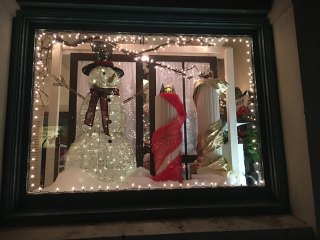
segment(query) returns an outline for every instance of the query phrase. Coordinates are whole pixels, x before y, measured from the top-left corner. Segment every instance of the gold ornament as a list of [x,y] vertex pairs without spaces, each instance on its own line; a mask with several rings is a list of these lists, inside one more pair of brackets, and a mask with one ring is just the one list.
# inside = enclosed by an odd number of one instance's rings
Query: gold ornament
[[173,85],[168,85],[164,86],[163,83],[161,87],[160,93],[175,93],[175,89],[174,89]]

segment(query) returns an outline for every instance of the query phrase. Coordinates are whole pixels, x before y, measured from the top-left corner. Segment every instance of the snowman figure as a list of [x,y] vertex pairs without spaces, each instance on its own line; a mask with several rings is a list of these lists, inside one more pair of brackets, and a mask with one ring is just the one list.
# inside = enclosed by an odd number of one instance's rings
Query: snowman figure
[[77,117],[77,134],[75,142],[71,145],[66,155],[66,165],[64,169],[79,168],[91,176],[98,180],[111,183],[116,182],[120,182],[136,168],[135,159],[135,155],[129,142],[124,135],[125,119],[125,114],[123,105],[119,95],[119,91],[120,79],[124,74],[123,70],[114,66],[110,60],[99,60],[83,67],[82,71],[87,77],[90,87],[90,91],[85,98],[81,106],[80,111]]

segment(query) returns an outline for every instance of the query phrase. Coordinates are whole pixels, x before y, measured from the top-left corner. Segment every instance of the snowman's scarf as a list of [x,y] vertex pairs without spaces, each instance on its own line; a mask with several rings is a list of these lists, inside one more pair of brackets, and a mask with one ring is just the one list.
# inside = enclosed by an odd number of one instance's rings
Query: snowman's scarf
[[93,126],[94,119],[98,100],[100,100],[101,115],[103,128],[106,135],[110,136],[109,131],[109,124],[112,122],[109,120],[108,105],[108,95],[119,95],[119,89],[115,88],[99,88],[94,86],[90,89],[91,97],[89,103],[88,109],[85,116],[84,124],[85,124],[91,127]]

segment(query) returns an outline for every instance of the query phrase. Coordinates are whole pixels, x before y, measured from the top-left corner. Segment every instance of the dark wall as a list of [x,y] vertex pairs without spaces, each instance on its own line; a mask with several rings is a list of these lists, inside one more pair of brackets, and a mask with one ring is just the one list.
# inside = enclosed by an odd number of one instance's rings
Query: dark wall
[[301,77],[304,102],[305,113],[307,132],[309,152],[311,172],[312,176],[314,198],[316,219],[317,220],[318,236],[320,232],[320,150],[320,108],[319,104],[320,92],[320,40],[320,1],[300,0],[296,0],[294,3],[294,9],[299,56]]
[[271,6],[271,0],[222,0],[182,0],[120,0],[63,0],[16,0],[21,6],[32,5],[45,5],[52,4],[56,5],[60,3],[61,4],[69,4],[71,8],[77,5],[82,4],[99,5],[109,5],[130,6],[161,7],[170,7],[189,8],[228,9],[228,10],[233,9],[252,10],[261,11],[270,10]]

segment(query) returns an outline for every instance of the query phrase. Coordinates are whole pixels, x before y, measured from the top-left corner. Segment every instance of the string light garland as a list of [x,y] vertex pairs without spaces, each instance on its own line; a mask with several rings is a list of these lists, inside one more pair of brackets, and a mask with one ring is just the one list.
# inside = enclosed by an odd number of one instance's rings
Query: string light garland
[[[109,192],[123,190],[133,191],[148,190],[175,190],[179,189],[200,188],[212,188],[236,186],[240,186],[233,183],[228,184],[226,181],[220,184],[216,182],[204,181],[200,183],[195,181],[193,182],[182,183],[176,182],[172,183],[152,184],[149,183],[145,184],[127,183],[110,184],[103,186],[94,187],[92,186],[88,187],[82,186],[77,188],[77,187],[72,186],[69,191],[63,190],[58,187],[54,188],[56,193],[69,192],[79,193],[80,192],[94,192],[92,191]],[[41,187],[40,187],[33,192],[36,193],[45,193],[46,191]]]
[[[44,79],[51,74],[48,67],[48,62],[53,44],[60,43],[66,46],[73,47],[77,47],[82,44],[88,43],[92,43],[96,40],[102,40],[106,42],[106,44],[111,44],[113,48],[131,57],[136,61],[145,61],[149,64],[169,70],[173,71],[184,76],[189,79],[197,77],[193,75],[187,75],[186,72],[194,67],[183,69],[176,69],[168,65],[155,62],[151,59],[145,59],[143,53],[156,52],[160,49],[164,51],[166,47],[169,47],[173,45],[181,47],[189,45],[190,46],[195,46],[200,44],[202,46],[216,46],[218,41],[218,43],[230,41],[228,37],[188,37],[180,36],[176,37],[176,40],[172,40],[169,36],[166,41],[164,37],[154,36],[152,38],[154,42],[161,43],[154,47],[150,46],[149,48],[139,51],[126,48],[121,48],[120,44],[133,43],[140,43],[145,44],[148,40],[148,36],[138,35],[131,35],[129,41],[127,36],[102,34],[78,33],[70,33],[64,32],[60,33],[56,33],[41,31],[37,37],[36,56],[36,70],[35,74],[37,82],[44,84]],[[36,89],[41,85],[35,84]],[[242,42],[242,38],[238,41]],[[60,80],[56,76],[56,80]]]
[[248,96],[249,94],[248,105],[249,113],[246,117],[248,121],[247,132],[247,136],[244,140],[244,144],[246,147],[247,154],[249,154],[253,162],[253,173],[250,173],[247,177],[252,180],[254,185],[264,185],[263,175],[261,172],[263,166],[259,162],[261,161],[260,157],[260,153],[259,142],[257,138],[258,132],[257,125],[256,108],[257,110],[256,102],[257,104],[256,95],[256,89],[254,77],[254,73],[252,67],[251,59],[252,49],[251,51],[252,46],[250,40],[244,40],[247,48],[246,54],[247,54],[246,62],[249,63],[248,71],[249,89]]
[[[195,65],[187,67],[183,69],[177,69],[167,64],[159,62],[155,62],[144,54],[163,52],[167,49],[173,46],[181,47],[188,46],[223,46],[223,44],[230,42],[238,42],[246,45],[248,57],[246,60],[249,64],[251,61],[251,39],[247,37],[205,36],[185,36],[181,35],[177,36],[146,35],[114,34],[63,32],[53,32],[41,30],[36,33],[35,42],[34,69],[34,106],[30,150],[30,162],[28,182],[30,191],[38,190],[43,193],[42,186],[39,187],[40,170],[39,161],[39,149],[38,145],[40,134],[40,125],[38,111],[45,107],[45,103],[49,97],[45,91],[45,85],[54,81],[83,99],[85,97],[79,93],[68,85],[63,76],[56,76],[51,73],[52,47],[58,43],[71,48],[76,48],[81,45],[90,44],[97,40],[103,41],[107,44],[111,44],[113,49],[131,57],[134,61],[143,62],[150,66],[162,68],[176,73],[181,75],[186,79],[192,79],[199,75],[199,71],[191,71],[195,69],[198,70]],[[217,187],[218,183],[212,183],[202,182],[204,183],[190,184],[190,183],[165,186],[165,189],[170,189],[196,187]],[[250,67],[248,72],[250,87],[250,91],[254,92],[255,90],[252,67]],[[139,44],[147,46],[140,51],[128,48],[125,44]],[[121,189],[120,184],[114,187],[110,186],[98,186],[99,191],[109,190],[108,191]],[[133,189],[154,189],[152,185],[144,185],[140,184]],[[126,100],[124,103],[129,102],[137,96],[142,95],[142,90]],[[257,181],[257,185],[265,184],[261,176]],[[80,189],[84,191],[98,190],[91,186],[89,189]],[[149,128],[150,123],[144,121],[144,127]],[[75,188],[69,190],[74,192],[81,191]],[[132,132],[130,137],[134,138],[136,133]],[[251,128],[255,129],[257,125],[253,124]],[[144,136],[147,142],[150,136]],[[55,192],[60,192],[58,187]],[[256,121],[255,116],[251,120]],[[219,104],[223,104],[222,100]]]

